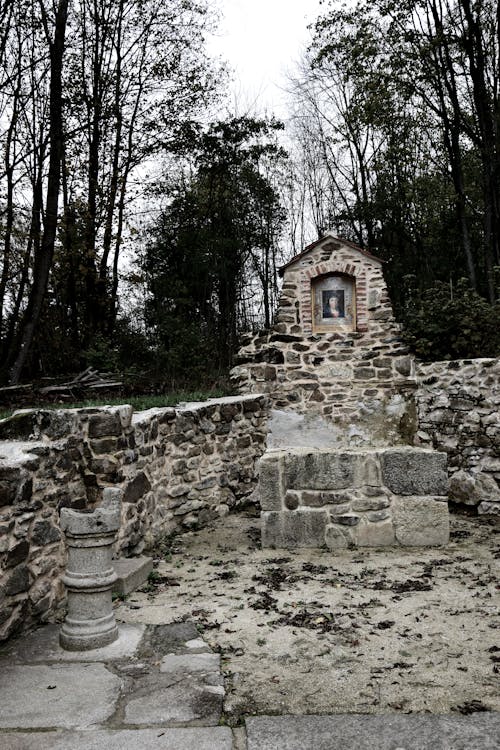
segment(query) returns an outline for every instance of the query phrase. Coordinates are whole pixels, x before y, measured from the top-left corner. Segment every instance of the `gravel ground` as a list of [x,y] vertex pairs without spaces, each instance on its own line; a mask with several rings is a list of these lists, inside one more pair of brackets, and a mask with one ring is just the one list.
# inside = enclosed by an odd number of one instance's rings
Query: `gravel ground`
[[213,649],[221,652],[226,684],[225,720],[235,726],[248,714],[294,714],[420,712],[443,713],[500,710],[500,524],[497,518],[451,515],[451,542],[446,548],[411,548],[338,551],[308,550],[293,551],[260,549],[259,517],[249,512],[229,516],[212,527],[171,539],[158,552],[155,580],[117,605],[117,620],[155,624],[192,619]]

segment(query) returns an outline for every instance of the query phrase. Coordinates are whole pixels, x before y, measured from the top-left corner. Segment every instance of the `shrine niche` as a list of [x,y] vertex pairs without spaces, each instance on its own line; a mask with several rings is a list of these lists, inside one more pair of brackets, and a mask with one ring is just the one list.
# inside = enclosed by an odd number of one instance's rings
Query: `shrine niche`
[[335,273],[311,280],[312,309],[313,331],[318,332],[352,331],[356,329],[356,291],[354,278],[345,274]]

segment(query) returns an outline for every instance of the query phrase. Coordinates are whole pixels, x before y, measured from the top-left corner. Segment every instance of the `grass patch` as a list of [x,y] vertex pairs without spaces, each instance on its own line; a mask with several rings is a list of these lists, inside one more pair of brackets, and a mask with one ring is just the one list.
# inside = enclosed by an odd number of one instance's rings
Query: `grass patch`
[[[166,394],[158,395],[128,396],[88,399],[72,402],[39,402],[22,408],[39,409],[62,409],[83,408],[129,404],[133,406],[134,411],[141,411],[153,408],[175,406],[182,402],[205,401],[210,398],[216,398],[228,395],[224,389],[217,389],[210,391],[177,391]],[[0,419],[10,416],[15,409],[2,408],[0,412]]]

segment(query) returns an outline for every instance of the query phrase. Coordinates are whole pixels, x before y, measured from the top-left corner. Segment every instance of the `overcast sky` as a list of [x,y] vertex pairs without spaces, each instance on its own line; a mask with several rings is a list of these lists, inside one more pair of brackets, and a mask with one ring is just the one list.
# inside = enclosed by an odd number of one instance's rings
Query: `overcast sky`
[[217,36],[211,40],[210,51],[226,59],[234,70],[235,81],[233,91],[240,114],[250,107],[257,114],[266,111],[285,116],[284,96],[281,90],[285,84],[286,72],[292,70],[309,38],[307,27],[320,13],[320,0],[218,0],[223,15]]

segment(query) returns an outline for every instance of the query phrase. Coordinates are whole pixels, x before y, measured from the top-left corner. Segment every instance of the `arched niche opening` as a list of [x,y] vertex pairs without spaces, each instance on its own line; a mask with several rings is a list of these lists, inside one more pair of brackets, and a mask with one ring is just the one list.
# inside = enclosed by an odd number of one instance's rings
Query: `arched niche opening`
[[311,279],[312,311],[313,331],[322,333],[342,331],[348,332],[356,330],[356,290],[354,277],[340,273],[331,273]]

